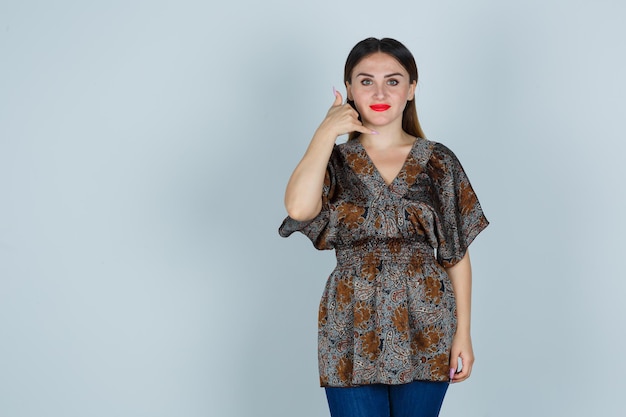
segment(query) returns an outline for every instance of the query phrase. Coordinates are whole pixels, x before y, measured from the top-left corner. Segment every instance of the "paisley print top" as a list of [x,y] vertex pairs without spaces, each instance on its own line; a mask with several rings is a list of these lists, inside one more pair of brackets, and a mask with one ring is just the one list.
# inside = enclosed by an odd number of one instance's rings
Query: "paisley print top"
[[280,236],[287,237],[297,230],[309,237],[317,249],[336,249],[337,265],[328,278],[319,307],[319,368],[321,385],[339,387],[378,383],[401,384],[417,380],[448,381],[451,342],[456,330],[456,307],[452,285],[445,269],[460,261],[472,241],[488,224],[478,200],[462,167],[455,155],[444,145],[424,139],[417,139],[397,177],[388,186],[357,139],[334,147],[328,165],[322,194],[322,210],[316,218],[305,222],[299,222],[287,217],[279,229]]

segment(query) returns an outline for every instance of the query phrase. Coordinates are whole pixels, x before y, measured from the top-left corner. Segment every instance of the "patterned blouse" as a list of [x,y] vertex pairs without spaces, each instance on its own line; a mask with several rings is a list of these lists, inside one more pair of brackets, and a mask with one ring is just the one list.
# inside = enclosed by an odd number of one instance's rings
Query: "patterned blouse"
[[319,307],[319,371],[321,386],[341,387],[378,383],[401,384],[417,380],[448,381],[451,342],[456,330],[456,306],[452,285],[445,269],[461,260],[471,242],[488,224],[478,200],[460,163],[452,151],[441,144],[424,139],[417,139],[397,177],[388,186],[357,139],[334,147],[326,172],[322,196],[322,210],[314,220],[300,222],[287,217],[279,229],[280,236],[287,237],[297,230],[309,237],[317,249],[336,249],[337,266],[328,278]]

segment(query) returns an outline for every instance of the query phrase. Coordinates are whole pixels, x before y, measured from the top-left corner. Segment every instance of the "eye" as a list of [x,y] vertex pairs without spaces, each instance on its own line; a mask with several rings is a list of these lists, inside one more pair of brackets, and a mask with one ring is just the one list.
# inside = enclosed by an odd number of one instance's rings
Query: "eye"
[[399,81],[395,79],[389,79],[387,82],[388,85],[395,86],[399,84]]
[[373,84],[372,80],[370,79],[365,78],[361,80],[361,84],[365,86],[368,86]]

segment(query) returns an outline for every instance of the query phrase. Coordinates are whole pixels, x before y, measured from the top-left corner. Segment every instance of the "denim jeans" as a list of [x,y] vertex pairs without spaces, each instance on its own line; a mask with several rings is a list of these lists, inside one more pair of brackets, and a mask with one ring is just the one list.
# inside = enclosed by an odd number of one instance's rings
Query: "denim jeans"
[[329,387],[325,388],[331,415],[331,417],[437,417],[449,384],[445,382],[416,381],[411,383],[399,385],[389,385],[377,384],[354,387]]

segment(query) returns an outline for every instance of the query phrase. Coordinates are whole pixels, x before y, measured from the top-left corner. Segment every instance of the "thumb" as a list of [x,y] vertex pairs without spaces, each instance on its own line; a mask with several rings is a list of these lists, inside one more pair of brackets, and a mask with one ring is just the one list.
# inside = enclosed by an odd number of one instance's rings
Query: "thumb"
[[450,363],[450,377],[451,381],[453,379],[455,374],[458,370],[459,368],[459,359],[458,355],[455,354],[451,356]]
[[341,106],[343,102],[342,94],[333,87],[333,93],[335,96],[335,100],[333,103],[333,107]]

